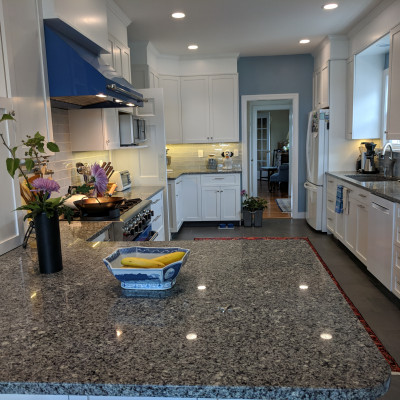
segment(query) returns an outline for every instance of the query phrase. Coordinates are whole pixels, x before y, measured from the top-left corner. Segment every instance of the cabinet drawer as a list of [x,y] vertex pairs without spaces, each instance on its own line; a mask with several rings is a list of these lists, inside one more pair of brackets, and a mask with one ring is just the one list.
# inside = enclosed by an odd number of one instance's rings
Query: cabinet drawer
[[350,198],[354,199],[364,204],[369,204],[369,192],[365,190],[357,188],[353,186],[349,186],[350,190],[351,190],[349,194]]
[[333,177],[328,175],[327,178],[327,193],[336,196],[336,195],[338,180],[334,178]]
[[330,211],[334,213],[335,211],[336,200],[336,196],[332,194],[328,193],[327,198],[327,211]]
[[332,233],[334,233],[335,229],[335,225],[336,217],[335,212],[329,209],[327,209],[327,229]]
[[201,186],[212,186],[231,185],[235,185],[240,183],[239,180],[239,174],[208,174],[206,175],[201,175]]
[[159,193],[152,197],[151,198],[151,206],[150,204],[151,209],[154,213],[155,216],[158,213],[162,213],[163,207],[163,192],[159,192]]
[[392,283],[392,287],[391,289],[394,294],[398,297],[400,298],[400,247],[396,245],[394,247],[393,269]]

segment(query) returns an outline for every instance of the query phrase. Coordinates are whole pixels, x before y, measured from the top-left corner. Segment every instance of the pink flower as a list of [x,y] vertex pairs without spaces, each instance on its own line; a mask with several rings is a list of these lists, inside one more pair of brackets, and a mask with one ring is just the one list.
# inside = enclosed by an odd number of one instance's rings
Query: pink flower
[[91,169],[92,179],[94,183],[94,187],[97,192],[101,197],[107,189],[108,179],[104,170],[98,163],[95,163],[92,167]]
[[37,191],[46,192],[50,194],[53,192],[59,192],[60,188],[59,184],[55,181],[50,179],[38,178],[32,182],[34,189],[33,191]]

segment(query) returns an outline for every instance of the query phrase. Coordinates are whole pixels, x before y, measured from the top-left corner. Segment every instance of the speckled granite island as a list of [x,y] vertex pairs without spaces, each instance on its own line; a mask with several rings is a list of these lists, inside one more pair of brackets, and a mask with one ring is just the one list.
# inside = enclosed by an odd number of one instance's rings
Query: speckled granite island
[[[34,248],[18,248],[0,257],[0,393],[59,395],[58,399],[68,399],[68,395],[103,396],[245,399],[375,399],[387,391],[390,379],[390,368],[343,298],[306,240],[229,240],[162,242],[144,242],[143,246],[178,246],[190,249],[189,259],[182,269],[172,290],[147,296],[123,290],[101,261],[118,247],[133,246],[127,242],[87,242],[86,239],[105,227],[107,223],[77,222],[70,226],[63,221],[62,230],[64,269],[53,275],[39,275],[37,267],[37,256]],[[330,335],[332,340],[324,340],[320,334]],[[307,284],[308,290],[299,289],[300,284]]]
[[197,167],[193,168],[176,168],[173,170],[167,173],[167,176],[168,180],[174,180],[185,174],[187,175],[200,174],[223,174],[236,173],[240,173],[242,172],[241,168],[223,169],[222,168],[216,169],[208,169],[205,167]]

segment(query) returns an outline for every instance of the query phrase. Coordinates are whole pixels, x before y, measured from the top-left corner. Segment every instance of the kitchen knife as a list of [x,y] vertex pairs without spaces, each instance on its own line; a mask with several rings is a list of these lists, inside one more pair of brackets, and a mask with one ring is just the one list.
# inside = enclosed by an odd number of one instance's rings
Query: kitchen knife
[[114,169],[112,168],[110,173],[109,173],[107,177],[109,180],[114,172]]

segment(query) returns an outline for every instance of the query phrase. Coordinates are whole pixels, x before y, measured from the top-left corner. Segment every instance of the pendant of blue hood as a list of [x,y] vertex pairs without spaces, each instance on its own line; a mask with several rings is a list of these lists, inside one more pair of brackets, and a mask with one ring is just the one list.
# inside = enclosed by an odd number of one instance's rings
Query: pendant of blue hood
[[68,38],[45,23],[44,29],[45,35],[46,51],[50,97],[52,106],[65,109],[78,108],[99,108],[133,106],[142,107],[145,100],[141,94],[135,90],[131,84],[123,78],[110,66],[105,64],[101,58],[76,42]]

